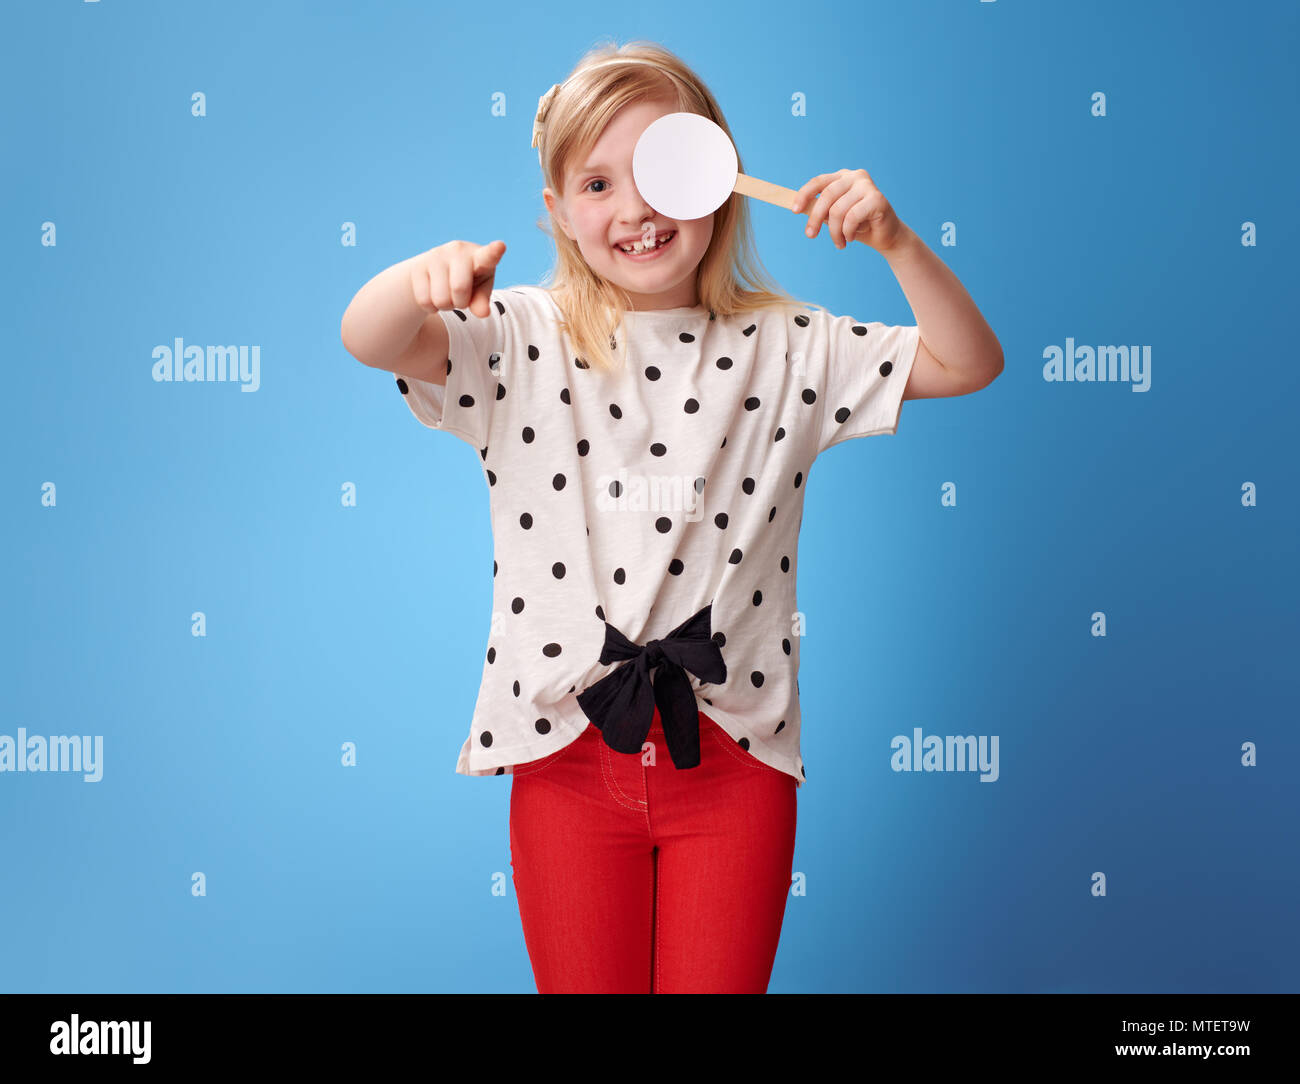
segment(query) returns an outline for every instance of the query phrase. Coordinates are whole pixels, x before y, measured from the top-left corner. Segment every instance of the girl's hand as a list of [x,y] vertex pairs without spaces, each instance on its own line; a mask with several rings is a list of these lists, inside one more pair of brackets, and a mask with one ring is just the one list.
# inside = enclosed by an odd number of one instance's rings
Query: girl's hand
[[468,308],[476,317],[485,318],[490,314],[490,304],[496,268],[506,249],[504,241],[496,240],[486,245],[457,240],[434,248],[409,261],[413,297],[418,306],[430,313]]
[[848,241],[859,241],[883,253],[900,240],[903,234],[904,226],[885,197],[876,187],[866,171],[842,169],[835,173],[817,175],[798,189],[791,210],[799,214],[820,193],[811,207],[806,235],[811,238],[817,236],[823,221],[827,221],[830,237],[837,248],[844,249]]

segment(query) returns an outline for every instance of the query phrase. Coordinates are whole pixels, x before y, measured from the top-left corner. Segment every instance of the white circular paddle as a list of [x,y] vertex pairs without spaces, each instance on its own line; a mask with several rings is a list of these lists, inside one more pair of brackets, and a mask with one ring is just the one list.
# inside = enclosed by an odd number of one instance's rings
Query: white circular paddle
[[723,204],[733,191],[790,210],[797,191],[739,173],[735,148],[724,130],[706,117],[691,112],[674,112],[658,118],[645,129],[634,148],[632,164],[635,183],[642,197],[658,212],[672,219],[687,220],[705,217]]

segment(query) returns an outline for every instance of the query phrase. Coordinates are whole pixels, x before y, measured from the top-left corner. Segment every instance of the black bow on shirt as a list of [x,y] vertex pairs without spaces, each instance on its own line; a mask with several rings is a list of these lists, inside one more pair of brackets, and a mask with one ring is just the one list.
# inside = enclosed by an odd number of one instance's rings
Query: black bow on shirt
[[[576,696],[581,709],[601,731],[606,745],[621,753],[640,753],[658,706],[670,755],[676,768],[683,769],[700,765],[699,711],[686,670],[704,682],[718,685],[726,681],[726,667],[718,644],[710,637],[711,602],[666,636],[637,646],[609,622],[605,622],[606,636],[599,662],[605,665],[620,659],[629,660]],[[651,689],[650,671],[657,665],[659,669]]]

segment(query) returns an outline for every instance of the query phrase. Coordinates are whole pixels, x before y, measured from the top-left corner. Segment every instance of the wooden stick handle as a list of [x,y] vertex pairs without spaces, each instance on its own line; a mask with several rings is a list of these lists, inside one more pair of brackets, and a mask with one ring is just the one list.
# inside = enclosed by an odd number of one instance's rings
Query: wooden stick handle
[[764,201],[790,211],[798,191],[739,173],[733,190],[737,193]]

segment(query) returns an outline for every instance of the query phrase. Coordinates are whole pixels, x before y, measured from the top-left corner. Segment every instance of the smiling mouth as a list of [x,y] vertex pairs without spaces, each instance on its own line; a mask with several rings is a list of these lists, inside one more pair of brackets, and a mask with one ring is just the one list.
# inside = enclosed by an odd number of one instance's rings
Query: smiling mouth
[[650,259],[668,247],[676,237],[676,230],[666,231],[666,232],[657,239],[655,247],[646,249],[641,252],[630,252],[618,245],[611,246],[626,257],[635,261],[642,261]]

